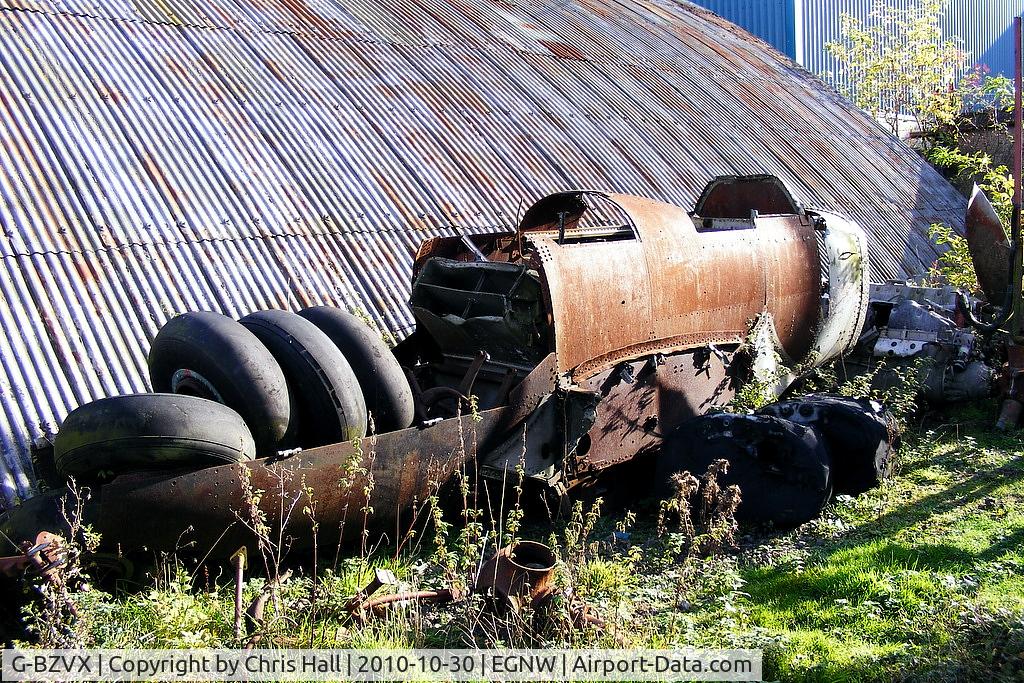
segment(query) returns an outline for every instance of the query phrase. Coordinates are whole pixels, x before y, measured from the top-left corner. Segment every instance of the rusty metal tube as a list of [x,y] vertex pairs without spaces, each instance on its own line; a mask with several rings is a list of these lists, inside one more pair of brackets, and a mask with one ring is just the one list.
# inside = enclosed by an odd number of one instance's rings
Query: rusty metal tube
[[1024,96],[1022,92],[1022,43],[1022,18],[1018,15],[1014,20],[1014,58],[1015,62],[1014,93],[1015,100],[1014,119],[1015,131],[1013,145],[1014,158],[1013,163],[1013,202],[1015,207],[1020,208],[1021,200],[1022,146],[1021,128],[1024,123],[1024,111],[1022,111],[1022,100]]
[[[359,539],[364,525],[400,537],[399,525],[411,519],[410,510],[418,500],[421,504],[459,472],[475,467],[474,443],[483,448],[507,432],[509,411],[500,408],[482,412],[478,423],[466,418],[451,418],[425,429],[414,428],[306,451],[277,463],[266,459],[238,465],[228,465],[174,475],[162,474],[125,475],[104,486],[97,527],[105,540],[127,551],[145,548],[184,552],[201,557],[224,560],[241,545],[258,554],[260,545],[252,529],[255,515],[268,530],[266,537],[272,544],[286,541],[291,552],[309,551],[313,545]],[[141,516],[162,520],[159,525],[139,524]],[[309,505],[312,515],[302,512]]]
[[480,568],[475,587],[476,592],[493,591],[496,597],[507,601],[518,609],[524,602],[536,607],[553,591],[553,574],[557,558],[546,544],[530,541],[520,541],[501,549]]
[[1008,290],[1013,297],[1010,308],[1013,321],[1011,337],[1019,339],[1022,327],[1024,314],[1022,309],[1021,288],[1024,275],[1024,253],[1021,246],[1021,221],[1022,163],[1024,163],[1024,111],[1022,111],[1022,99],[1024,99],[1024,74],[1022,62],[1022,21],[1019,15],[1014,20],[1014,40],[1015,72],[1014,85],[1015,93],[1013,163],[1013,204],[1011,222],[1011,281]]
[[397,593],[370,599],[359,607],[363,610],[374,610],[392,604],[409,601],[413,601],[437,604],[445,604],[453,601],[457,598],[451,589],[434,590]]

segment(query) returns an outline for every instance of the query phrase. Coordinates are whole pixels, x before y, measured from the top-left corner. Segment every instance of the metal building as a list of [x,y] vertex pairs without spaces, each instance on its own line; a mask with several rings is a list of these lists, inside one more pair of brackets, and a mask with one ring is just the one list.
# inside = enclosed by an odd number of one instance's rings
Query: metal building
[[760,41],[694,5],[668,0],[522,0],[51,0],[0,0],[0,225],[0,494],[6,504],[32,494],[29,443],[52,434],[69,410],[96,397],[147,390],[145,355],[159,326],[180,311],[208,309],[238,316],[263,308],[289,308],[326,303],[361,309],[398,337],[408,333],[412,322],[406,303],[413,250],[425,236],[510,228],[523,207],[551,191],[584,187],[642,195],[690,207],[709,178],[721,174],[767,172],[781,176],[805,203],[851,215],[870,232],[875,279],[925,271],[937,255],[925,232],[933,221],[960,227],[963,201],[925,162],[830,90]]
[[[836,62],[827,49],[827,43],[841,39],[841,15],[845,13],[866,22],[877,0],[761,0],[755,3],[744,0],[697,0],[700,4],[758,36],[813,73],[829,78],[840,78]],[[946,0],[940,24],[945,36],[959,38],[973,65],[984,65],[992,74],[1013,75],[1013,53],[1012,32],[1013,18],[1024,13],[1024,0]],[[919,0],[884,0],[887,6],[903,10],[917,5]]]

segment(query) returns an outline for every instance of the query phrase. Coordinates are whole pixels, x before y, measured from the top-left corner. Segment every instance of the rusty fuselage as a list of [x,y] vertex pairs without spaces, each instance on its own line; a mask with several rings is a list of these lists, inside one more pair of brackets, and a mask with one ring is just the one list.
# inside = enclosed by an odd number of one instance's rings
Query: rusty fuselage
[[186,544],[200,557],[225,557],[244,544],[253,546],[255,518],[275,531],[286,525],[291,549],[310,548],[317,528],[321,545],[359,536],[367,524],[397,541],[423,503],[460,473],[508,481],[516,470],[563,493],[591,481],[608,468],[656,451],[662,437],[684,421],[730,400],[739,386],[753,378],[779,393],[798,375],[851,349],[859,336],[867,304],[867,252],[863,231],[842,217],[803,210],[775,177],[717,178],[702,194],[693,212],[643,198],[595,192],[568,192],[547,196],[528,210],[515,233],[429,239],[417,253],[410,303],[418,329],[394,350],[407,371],[417,401],[416,427],[308,450],[289,456],[193,471],[125,474],[103,486],[92,515],[107,544],[125,549],[145,547],[172,550]]

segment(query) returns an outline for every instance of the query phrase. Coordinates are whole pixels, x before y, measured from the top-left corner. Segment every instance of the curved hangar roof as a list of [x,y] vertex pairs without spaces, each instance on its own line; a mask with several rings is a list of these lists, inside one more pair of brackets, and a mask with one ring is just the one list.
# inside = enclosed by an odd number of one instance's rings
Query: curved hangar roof
[[875,279],[920,272],[936,257],[925,230],[935,220],[959,226],[962,200],[918,157],[770,47],[692,4],[663,0],[0,0],[0,97],[2,101],[0,279],[0,448],[6,461],[0,482],[7,503],[30,492],[28,443],[52,431],[71,408],[96,397],[147,390],[145,359],[149,342],[164,320],[187,309],[213,309],[237,316],[262,308],[329,303],[362,308],[398,336],[408,331],[412,319],[405,303],[413,249],[426,236],[510,228],[520,210],[551,191],[589,187],[642,195],[689,207],[712,175],[768,172],[780,176],[806,203],[851,215],[870,232]]

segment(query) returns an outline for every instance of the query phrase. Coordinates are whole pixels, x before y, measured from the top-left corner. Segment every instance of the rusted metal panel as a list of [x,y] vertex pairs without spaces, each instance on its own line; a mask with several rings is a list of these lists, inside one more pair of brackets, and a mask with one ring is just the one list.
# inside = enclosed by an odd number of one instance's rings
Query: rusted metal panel
[[987,197],[979,187],[975,186],[967,209],[965,234],[978,280],[982,290],[990,302],[1000,305],[1004,300],[1006,290],[1011,280],[1010,267],[1011,252],[1005,229]]
[[[624,359],[646,355],[648,349],[684,349],[704,344],[741,341],[754,317],[766,311],[773,317],[784,350],[792,359],[801,358],[809,351],[815,332],[805,322],[817,319],[821,286],[819,256],[809,216],[762,216],[752,223],[698,229],[691,217],[679,207],[625,195],[605,195],[631,218],[636,230],[635,238],[602,243],[560,244],[551,236],[532,235],[553,319],[559,368],[584,378]],[[570,205],[572,195],[562,195]]]
[[635,241],[561,246],[549,238],[534,238],[553,317],[559,370],[563,372],[594,358],[603,358],[609,349],[617,350],[653,340],[650,279],[648,275],[643,245]]
[[711,407],[723,405],[733,398],[739,380],[738,373],[728,364],[736,347],[726,346],[719,350],[721,358],[706,347],[666,357],[659,365],[646,360],[629,362],[631,382],[624,381],[621,375],[621,366],[609,369],[586,380],[584,386],[602,396],[597,412],[597,419],[589,432],[585,446],[574,452],[570,468],[582,479],[614,465],[626,462],[658,446],[664,435],[686,420],[706,413]]
[[33,491],[27,444],[53,431],[69,410],[93,398],[146,388],[144,360],[149,341],[163,322],[184,310],[208,309],[238,316],[263,308],[325,303],[361,308],[399,338],[412,328],[407,300],[413,253],[427,237],[513,230],[524,207],[554,191],[594,186],[689,207],[711,176],[773,172],[810,205],[848,214],[869,231],[876,280],[922,272],[938,254],[925,234],[932,221],[962,227],[962,210],[949,185],[916,156],[812,78],[702,9],[668,0],[495,3],[483,0],[371,2],[367,0],[0,0],[0,224],[0,318],[9,334],[0,343],[0,448],[0,499],[8,503]]

